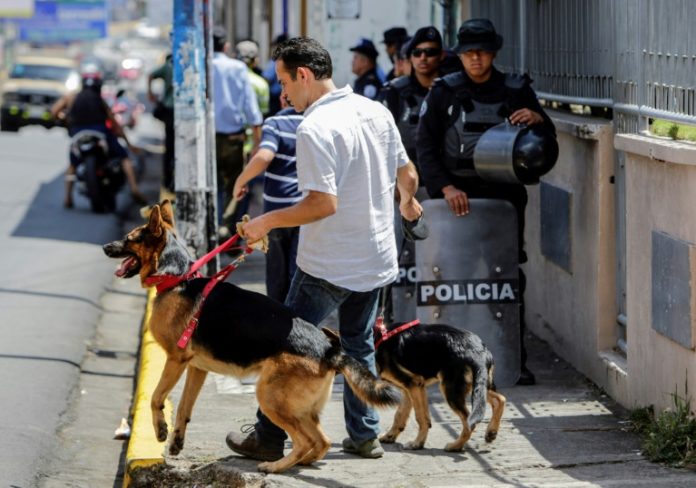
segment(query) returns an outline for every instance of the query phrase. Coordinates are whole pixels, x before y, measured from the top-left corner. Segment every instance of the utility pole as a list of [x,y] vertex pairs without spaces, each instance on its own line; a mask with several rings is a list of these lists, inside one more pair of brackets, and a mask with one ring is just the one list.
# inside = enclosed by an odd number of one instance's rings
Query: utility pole
[[[208,0],[174,0],[173,39],[173,78],[175,101],[175,168],[176,216],[178,233],[197,257],[202,256],[217,245],[217,204],[214,129],[211,89],[209,73],[212,39],[212,10]],[[217,258],[208,265],[208,274],[215,272],[220,265]]]

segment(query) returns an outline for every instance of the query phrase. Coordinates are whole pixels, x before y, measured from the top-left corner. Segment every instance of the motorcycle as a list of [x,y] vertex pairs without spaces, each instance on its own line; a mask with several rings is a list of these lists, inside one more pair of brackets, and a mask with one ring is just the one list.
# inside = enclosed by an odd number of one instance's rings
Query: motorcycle
[[97,213],[112,212],[116,209],[116,195],[125,182],[125,176],[119,159],[110,159],[106,137],[103,133],[91,130],[84,130],[76,133],[71,139],[70,149],[80,162],[76,168],[76,177],[78,184],[78,191],[86,195],[90,202],[92,211]]
[[111,109],[115,118],[122,127],[132,129],[134,128],[140,116],[145,110],[144,105],[128,95],[124,89],[120,89],[116,92],[104,90],[102,96]]

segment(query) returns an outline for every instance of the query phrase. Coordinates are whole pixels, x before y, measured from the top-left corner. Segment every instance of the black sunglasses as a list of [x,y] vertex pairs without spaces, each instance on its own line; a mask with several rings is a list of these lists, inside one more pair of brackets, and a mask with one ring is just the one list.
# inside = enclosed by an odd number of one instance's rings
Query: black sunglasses
[[432,48],[416,48],[412,49],[411,54],[414,57],[419,58],[423,53],[428,57],[434,57],[439,55],[443,51],[439,48],[435,48],[431,47]]

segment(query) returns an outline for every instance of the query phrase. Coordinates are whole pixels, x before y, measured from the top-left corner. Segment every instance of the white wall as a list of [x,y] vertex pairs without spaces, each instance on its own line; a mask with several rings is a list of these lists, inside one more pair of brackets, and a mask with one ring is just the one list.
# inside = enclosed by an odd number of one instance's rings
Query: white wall
[[[384,45],[380,42],[386,29],[396,26],[405,26],[410,34],[420,27],[433,24],[433,12],[436,13],[438,21],[435,25],[440,29],[439,20],[442,15],[437,15],[439,9],[433,10],[433,1],[427,0],[360,0],[360,19],[328,19],[326,11],[327,0],[307,0],[307,35],[320,41],[330,52],[334,68],[334,79],[338,87],[353,82],[354,76],[351,72],[352,53],[348,49],[357,43],[360,37],[371,38],[380,54],[377,59],[378,63],[386,73],[391,69],[391,64],[384,50]],[[300,0],[288,0],[289,16],[289,36],[300,35],[301,24],[300,11]],[[282,31],[282,0],[274,0],[272,34],[273,38]]]

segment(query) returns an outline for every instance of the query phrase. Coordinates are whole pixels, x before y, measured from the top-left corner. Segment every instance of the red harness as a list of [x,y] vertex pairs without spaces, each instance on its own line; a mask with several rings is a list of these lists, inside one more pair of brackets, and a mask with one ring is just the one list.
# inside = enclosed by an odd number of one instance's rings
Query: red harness
[[[194,278],[199,278],[203,277],[199,271],[199,269],[210,261],[217,255],[231,248],[240,238],[239,233],[235,235],[200,258],[192,265],[188,272],[183,275],[152,275],[144,280],[144,284],[148,286],[155,286],[158,294],[168,291],[181,283]],[[227,278],[230,273],[237,268],[239,263],[242,262],[245,256],[254,250],[248,246],[244,248],[244,253],[228,265],[211,277],[201,293],[201,298],[192,317],[177,343],[178,347],[184,349],[190,340],[198,324],[203,305],[207,297],[216,285]]]
[[417,319],[410,322],[404,324],[394,329],[388,331],[385,325],[384,325],[381,317],[379,317],[374,327],[375,343],[375,349],[377,349],[381,343],[402,332],[412,327],[419,325],[420,321]]

